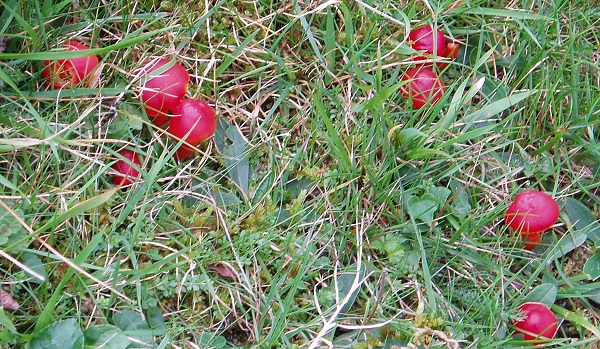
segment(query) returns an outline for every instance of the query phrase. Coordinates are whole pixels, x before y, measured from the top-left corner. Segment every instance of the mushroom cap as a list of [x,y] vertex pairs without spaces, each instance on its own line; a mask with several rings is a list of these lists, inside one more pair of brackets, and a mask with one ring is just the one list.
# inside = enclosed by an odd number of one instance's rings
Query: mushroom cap
[[543,192],[535,190],[525,190],[517,195],[514,201],[507,210],[505,216],[505,223],[522,234],[531,234],[543,232],[551,227],[557,220],[559,216],[559,207],[555,200],[549,195]]
[[[95,55],[89,55],[87,56],[56,60],[44,60],[44,68],[42,72],[42,77],[47,80],[54,89],[59,89],[64,87],[78,84],[83,81],[89,84],[94,70],[99,65],[99,58]],[[75,40],[71,40],[63,46],[68,51],[89,50],[88,46]]]
[[516,332],[524,334],[524,340],[547,339],[552,339],[555,335],[558,329],[558,325],[557,318],[548,306],[542,303],[536,302],[525,302],[518,309],[523,317],[523,319],[513,323],[516,328]]
[[[170,133],[180,139],[184,140],[191,145],[196,146],[201,142],[207,139],[213,135],[216,129],[217,123],[216,115],[214,109],[204,101],[199,99],[189,98],[191,99],[185,99],[174,109],[169,128]],[[193,149],[184,144],[176,152],[176,158],[182,160],[188,157],[194,153]]]
[[445,87],[443,83],[439,78],[437,74],[427,67],[420,66],[414,68],[408,69],[401,79],[406,83],[400,87],[400,91],[403,96],[407,98],[412,98],[412,103],[414,108],[420,108],[427,104],[428,100],[432,104],[434,104],[443,97],[445,91]]
[[125,158],[117,161],[112,167],[116,172],[112,176],[113,183],[119,186],[125,186],[133,184],[136,178],[139,177],[139,171],[134,166],[141,167],[141,161],[139,155],[133,151],[125,149],[119,152],[120,155]]
[[[147,114],[151,117],[157,126],[161,126],[168,121],[168,112],[172,112],[185,96],[190,81],[190,77],[186,69],[179,63],[175,62],[174,64],[168,59],[157,59],[149,62],[142,68],[147,80],[144,82],[140,99],[144,103]],[[161,74],[154,72],[167,64],[173,64]]]
[[442,31],[430,25],[425,25],[412,30],[409,34],[409,39],[413,48],[418,51],[425,51],[426,54],[436,56],[441,56],[445,53],[446,40]]

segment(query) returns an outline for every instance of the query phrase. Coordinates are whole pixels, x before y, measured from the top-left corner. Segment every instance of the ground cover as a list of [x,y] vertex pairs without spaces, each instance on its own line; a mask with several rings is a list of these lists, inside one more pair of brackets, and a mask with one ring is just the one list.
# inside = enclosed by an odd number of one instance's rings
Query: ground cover
[[[0,341],[3,347],[58,348],[103,347],[258,348],[532,347],[535,343],[513,333],[519,306],[527,301],[545,303],[556,315],[559,324],[556,336],[543,346],[595,348],[599,339],[600,269],[599,179],[600,171],[598,34],[600,9],[594,2],[572,1],[457,2],[297,1],[43,1],[1,0],[0,29],[0,226],[1,278]],[[144,80],[139,70],[149,59],[161,57],[180,63],[191,75],[186,97],[204,100],[217,112],[215,136],[196,145],[194,157],[178,160],[174,155],[184,144],[164,126],[153,125],[140,100]],[[404,73],[420,62],[408,39],[411,29],[432,24],[461,47],[457,58],[441,69],[433,68],[446,87],[441,100],[416,108],[402,91]],[[559,202],[560,218],[532,251],[526,250],[524,238],[505,225],[504,214],[517,194],[529,188],[546,192]],[[87,43],[100,62],[88,83],[55,90],[42,77],[43,60],[67,59],[78,54],[57,49],[71,39]],[[111,179],[123,148],[140,154],[139,177],[128,188],[117,188]]]

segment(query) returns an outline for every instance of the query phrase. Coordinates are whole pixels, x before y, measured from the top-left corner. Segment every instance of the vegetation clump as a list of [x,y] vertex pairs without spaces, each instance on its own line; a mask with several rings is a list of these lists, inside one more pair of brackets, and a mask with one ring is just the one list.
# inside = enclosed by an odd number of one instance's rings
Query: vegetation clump
[[[597,127],[598,75],[596,35],[600,25],[598,10],[570,3],[509,4],[425,3],[234,1],[129,1],[31,2],[8,0],[0,14],[0,146],[0,346],[38,348],[110,348],[157,347],[247,348],[506,347],[548,345],[576,347],[596,344],[600,335],[597,318],[600,260],[595,252],[600,244]],[[537,307],[550,322],[537,326],[530,310]]]

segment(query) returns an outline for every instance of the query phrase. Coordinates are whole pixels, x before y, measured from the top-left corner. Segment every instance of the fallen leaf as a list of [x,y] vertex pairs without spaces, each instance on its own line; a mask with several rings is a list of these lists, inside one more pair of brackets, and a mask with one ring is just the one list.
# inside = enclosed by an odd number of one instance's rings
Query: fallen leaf
[[13,298],[11,294],[1,289],[0,290],[0,307],[7,311],[12,312],[17,310],[20,306],[18,302]]
[[236,279],[236,275],[235,273],[229,266],[224,263],[218,263],[216,264],[212,264],[207,266],[207,269],[210,270],[216,271],[220,276],[232,279]]

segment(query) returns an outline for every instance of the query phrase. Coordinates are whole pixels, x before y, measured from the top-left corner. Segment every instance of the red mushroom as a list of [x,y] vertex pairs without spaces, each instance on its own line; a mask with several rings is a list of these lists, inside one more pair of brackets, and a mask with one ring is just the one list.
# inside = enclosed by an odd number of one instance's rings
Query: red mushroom
[[556,201],[549,195],[543,192],[535,190],[525,190],[517,195],[514,201],[507,210],[505,216],[505,221],[507,225],[523,234],[529,233],[530,234],[543,232],[551,227],[557,220],[559,216],[559,207]]
[[141,166],[141,161],[139,155],[133,151],[125,149],[120,151],[119,154],[124,158],[117,161],[112,167],[115,172],[112,176],[112,180],[115,185],[120,186],[127,186],[133,184],[133,182],[140,174],[138,170]]
[[446,39],[442,31],[430,25],[425,25],[412,30],[409,34],[408,44],[414,49],[420,52],[420,55],[413,58],[413,61],[426,68],[432,68],[433,64],[428,60],[433,59],[446,58],[446,60],[438,60],[435,64],[440,70],[448,66],[449,62],[456,58],[460,49],[460,45],[452,41],[446,42]]
[[[56,60],[48,60],[44,61],[44,68],[42,72],[42,77],[55,89],[59,89],[64,87],[68,87],[79,84],[81,82],[89,82],[93,71],[99,65],[99,58],[95,55],[89,55],[87,56]],[[71,40],[63,46],[68,51],[89,50],[88,46],[75,40]]]
[[407,70],[402,79],[405,83],[400,88],[400,92],[404,97],[412,99],[413,108],[420,108],[427,104],[427,102],[434,104],[441,98],[445,92],[445,87],[435,72],[425,67],[421,66],[413,68]]
[[542,238],[542,233],[529,233],[524,236],[526,242],[524,248],[527,250],[531,251],[541,242]]
[[505,214],[505,223],[512,228],[519,232],[527,241],[525,248],[531,251],[541,240],[541,233],[553,226],[559,217],[559,207],[556,201],[549,195],[543,192],[535,190],[525,190],[516,196],[514,202],[510,205]]
[[[166,70],[164,67],[172,63],[169,59],[159,59],[147,63],[143,68],[143,73],[149,76],[143,85],[140,100],[144,103],[146,112],[156,126],[161,126],[168,122],[168,113],[174,110],[184,97],[187,91],[190,80],[190,76],[184,67],[180,64],[176,62]],[[164,71],[160,71],[161,67]],[[157,69],[160,73],[156,73]]]
[[451,61],[455,60],[458,55],[460,50],[460,46],[458,43],[452,42],[448,42],[446,45],[445,51],[443,55],[443,57],[447,59],[447,61],[436,62],[439,69],[443,69],[449,65],[449,61]]
[[556,317],[549,307],[542,303],[534,302],[525,302],[518,309],[520,319],[512,322],[516,329],[515,332],[518,333],[523,334],[525,341],[537,340],[534,345],[542,344],[542,340],[552,339],[558,331],[558,325]]
[[[169,126],[169,130],[172,135],[187,142],[194,147],[214,134],[217,124],[216,114],[213,108],[203,100],[191,98],[183,100],[175,109]],[[183,160],[190,156],[194,153],[194,149],[189,146],[184,144],[177,150],[175,155],[178,160]]]
[[419,27],[413,30],[409,34],[409,42],[414,49],[418,51],[424,51],[425,54],[435,56],[441,56],[445,53],[446,42],[445,37],[442,31],[438,29],[434,29],[430,24],[425,26]]

